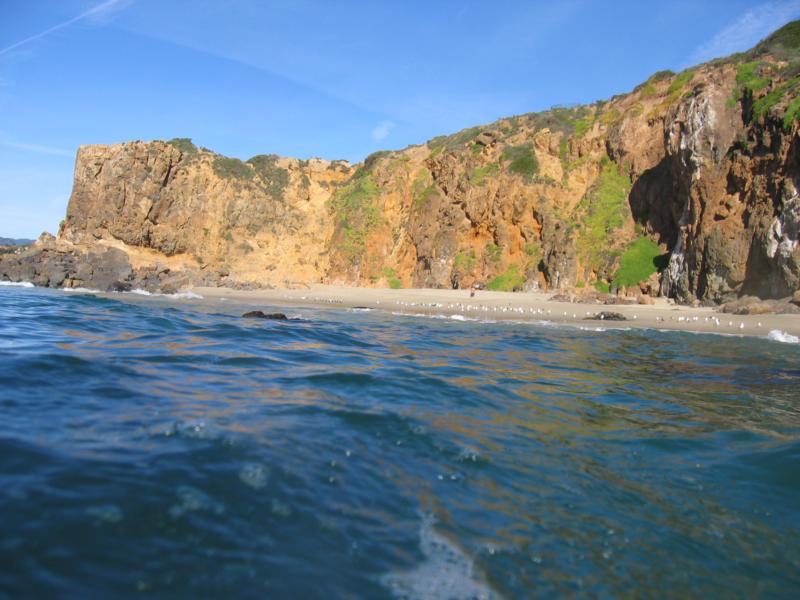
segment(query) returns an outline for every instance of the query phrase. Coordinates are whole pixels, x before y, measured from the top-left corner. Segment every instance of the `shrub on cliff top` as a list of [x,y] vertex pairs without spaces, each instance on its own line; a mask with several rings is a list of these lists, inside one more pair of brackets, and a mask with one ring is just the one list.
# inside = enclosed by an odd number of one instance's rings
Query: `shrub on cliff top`
[[450,151],[454,151],[459,149],[471,141],[479,135],[481,131],[481,127],[474,127],[465,129],[448,136],[436,136],[428,141],[427,145],[430,150],[432,155],[436,155],[445,150]]
[[198,150],[197,146],[193,143],[191,138],[174,138],[166,142],[176,148],[182,152],[188,154],[197,154]]
[[526,117],[530,125],[536,129],[542,129],[546,128],[553,132],[560,132],[567,136],[573,135],[573,133],[580,135],[576,129],[582,129],[584,133],[587,127],[581,124],[582,122],[593,121],[593,116],[590,108],[586,106],[572,107],[565,107],[555,106],[548,110],[538,113],[529,113]]
[[280,159],[277,155],[272,154],[268,155],[258,155],[251,158],[247,161],[254,169],[264,182],[267,192],[274,198],[281,198],[289,181],[289,174],[287,170],[278,166],[276,162]]
[[678,92],[678,93],[690,82],[694,75],[694,69],[687,69],[677,75],[670,85],[667,90],[668,95],[672,95]]
[[785,59],[796,57],[800,48],[800,21],[795,20],[785,25],[773,33],[754,47],[748,54],[751,56],[760,56],[766,54],[772,54],[781,59]]
[[215,172],[219,177],[229,179],[240,179],[249,180],[254,177],[255,172],[251,166],[244,162],[238,159],[218,155],[214,157],[213,168]]

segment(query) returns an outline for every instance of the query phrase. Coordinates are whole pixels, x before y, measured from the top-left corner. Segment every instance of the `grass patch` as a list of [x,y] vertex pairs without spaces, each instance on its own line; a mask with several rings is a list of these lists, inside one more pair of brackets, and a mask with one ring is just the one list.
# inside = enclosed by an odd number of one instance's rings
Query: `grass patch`
[[273,154],[268,155],[258,155],[251,158],[247,161],[261,178],[265,185],[267,192],[274,198],[281,198],[289,181],[289,172],[285,169],[277,166],[278,156]]
[[595,120],[593,115],[589,114],[582,118],[575,121],[574,124],[574,136],[580,137],[584,135],[594,123]]
[[[692,80],[695,73],[694,69],[687,69],[674,76],[674,78],[667,89],[667,93],[665,98],[658,106],[653,109],[650,114],[656,113],[667,108],[684,95],[684,91],[686,87]],[[637,116],[642,113],[638,113],[634,116]]]
[[517,265],[511,265],[504,273],[493,278],[487,285],[487,289],[491,291],[517,291],[522,289],[526,280],[519,272]]
[[761,63],[757,60],[737,65],[736,70],[736,80],[740,94],[743,89],[748,89],[754,92],[762,89],[770,84],[770,78],[761,75]]
[[402,289],[402,283],[399,279],[395,270],[391,268],[386,267],[382,269],[381,274],[387,281],[388,284],[391,289]]
[[628,245],[621,257],[619,267],[613,279],[613,286],[621,286],[630,287],[648,279],[654,273],[658,270],[658,259],[662,253],[658,245],[647,237],[641,236]]
[[470,272],[474,268],[476,261],[476,257],[474,249],[460,252],[455,256],[453,266],[458,270],[465,272]]
[[192,155],[197,154],[199,150],[198,150],[197,146],[193,143],[191,138],[174,138],[166,142],[176,148],[183,153]]
[[531,143],[527,143],[516,146],[509,146],[503,150],[502,157],[503,161],[509,161],[508,170],[509,172],[523,176],[528,182],[538,173],[539,165]]
[[594,287],[598,292],[603,293],[610,293],[610,285],[606,281],[600,280],[594,281]]
[[379,195],[379,191],[370,174],[365,174],[352,180],[346,186],[339,188],[328,202],[329,208],[335,215],[343,234],[337,247],[352,261],[358,261],[365,251],[367,235],[382,222],[381,214],[374,201]]
[[473,185],[479,186],[483,184],[488,176],[496,174],[499,170],[499,166],[495,163],[491,163],[484,166],[473,169],[469,177],[470,181]]
[[783,118],[783,124],[784,130],[790,130],[794,122],[800,118],[800,97],[795,97],[789,104]]
[[[587,127],[585,123],[591,124],[593,117],[591,109],[585,106],[581,106],[573,108],[556,106],[546,111],[535,113],[531,113],[525,116],[529,124],[535,129],[548,129],[552,132],[561,132],[566,136],[570,136],[577,133],[575,128],[583,128],[584,133]],[[577,124],[584,121],[582,125]]]
[[418,175],[412,185],[412,196],[415,208],[419,209],[423,206],[438,194],[437,188],[432,182],[431,174],[424,168]]
[[533,242],[525,245],[523,249],[525,254],[530,257],[540,257],[542,253],[541,246],[538,242]]
[[246,163],[238,159],[218,155],[214,157],[213,165],[213,169],[218,176],[225,179],[251,180],[255,174],[254,169]]
[[485,250],[485,254],[491,262],[499,262],[501,257],[501,251],[498,245],[491,242],[487,244]]
[[[481,133],[481,127],[472,127],[458,132],[449,136],[438,136],[433,138],[426,143],[431,152],[431,157],[435,156],[446,150],[453,151],[461,148],[470,142]],[[472,144],[472,151],[475,152],[475,144]]]
[[[800,77],[795,77],[772,90],[754,102],[752,110],[752,117],[757,118],[765,116],[779,103],[784,100],[786,94],[795,94],[800,86]],[[784,114],[784,128],[789,129],[797,115],[797,98],[793,98],[789,103]]]
[[642,99],[654,96],[657,94],[657,89],[654,83],[653,83],[648,80],[639,90],[639,94]]
[[613,108],[610,110],[602,113],[599,119],[602,125],[609,126],[616,122],[620,118],[620,114],[619,109]]
[[680,93],[683,89],[692,79],[694,75],[694,69],[687,69],[677,75],[671,83],[667,90],[668,97],[674,94],[680,95]]
[[577,242],[577,250],[584,264],[598,267],[604,258],[608,258],[609,251],[614,244],[612,232],[623,225],[630,211],[627,200],[630,187],[630,180],[620,173],[617,166],[606,157],[601,163],[601,172],[592,189],[581,201],[576,209],[576,220],[580,227]]

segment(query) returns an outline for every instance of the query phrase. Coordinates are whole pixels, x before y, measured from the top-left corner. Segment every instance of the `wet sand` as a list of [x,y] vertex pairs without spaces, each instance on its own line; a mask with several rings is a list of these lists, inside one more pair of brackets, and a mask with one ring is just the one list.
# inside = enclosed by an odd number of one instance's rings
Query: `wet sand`
[[[671,304],[665,299],[656,299],[653,305],[606,305],[595,303],[550,301],[551,294],[478,291],[471,298],[469,290],[357,288],[340,286],[314,285],[303,289],[265,289],[245,291],[222,288],[199,287],[192,290],[206,298],[234,300],[249,305],[287,305],[333,307],[351,309],[360,307],[408,315],[440,315],[458,319],[525,321],[540,321],[594,328],[634,327],[764,337],[773,329],[800,337],[800,315],[729,315],[707,307],[696,308]],[[593,320],[586,319],[602,311],[619,313],[626,317],[626,321]]]

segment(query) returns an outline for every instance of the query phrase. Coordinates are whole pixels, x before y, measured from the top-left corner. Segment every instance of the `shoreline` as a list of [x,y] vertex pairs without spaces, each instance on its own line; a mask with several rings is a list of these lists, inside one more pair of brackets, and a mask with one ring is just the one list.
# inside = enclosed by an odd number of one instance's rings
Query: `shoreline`
[[[773,329],[800,338],[800,315],[780,314],[742,315],[723,314],[710,307],[692,307],[670,304],[665,298],[657,298],[654,305],[607,305],[595,303],[554,301],[549,299],[551,294],[532,292],[525,293],[499,292],[478,290],[473,298],[467,290],[363,288],[316,284],[303,289],[280,289],[236,290],[228,288],[194,287],[188,290],[207,299],[223,299],[251,305],[283,305],[352,309],[363,308],[410,316],[440,316],[466,320],[491,321],[547,322],[592,328],[635,328],[721,334],[765,338]],[[618,313],[626,317],[625,321],[586,319],[603,311]]]

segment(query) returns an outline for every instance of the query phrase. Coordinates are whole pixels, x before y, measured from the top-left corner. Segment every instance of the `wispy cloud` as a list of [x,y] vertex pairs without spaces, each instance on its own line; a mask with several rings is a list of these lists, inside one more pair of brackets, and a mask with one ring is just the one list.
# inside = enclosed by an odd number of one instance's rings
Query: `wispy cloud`
[[4,48],[0,49],[0,56],[1,56],[31,42],[45,37],[61,29],[83,20],[90,20],[96,23],[103,23],[110,17],[113,12],[117,11],[131,3],[133,0],[107,0],[76,16],[33,35],[18,41]]
[[377,125],[371,132],[372,139],[377,142],[385,139],[389,135],[391,131],[397,125],[393,121],[385,120]]
[[800,16],[800,0],[781,0],[766,2],[758,5],[741,16],[735,21],[720,31],[707,42],[696,48],[687,61],[688,66],[749,49],[772,32],[789,21]]
[[0,146],[20,150],[59,156],[72,157],[75,155],[75,151],[70,151],[58,148],[42,145],[33,144],[3,140],[0,140]]

